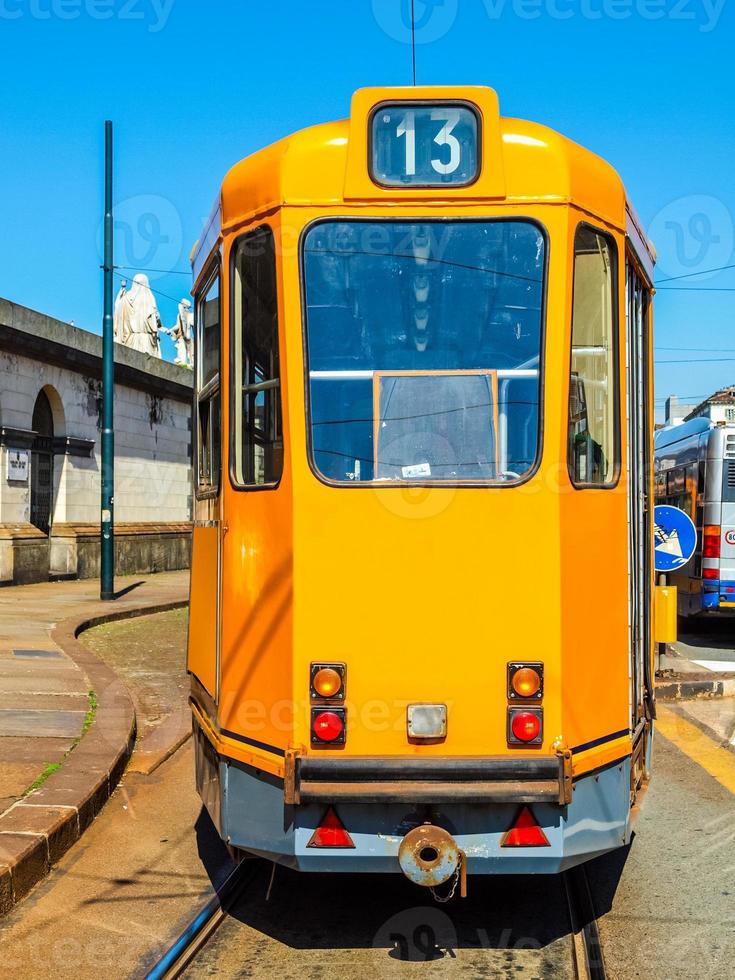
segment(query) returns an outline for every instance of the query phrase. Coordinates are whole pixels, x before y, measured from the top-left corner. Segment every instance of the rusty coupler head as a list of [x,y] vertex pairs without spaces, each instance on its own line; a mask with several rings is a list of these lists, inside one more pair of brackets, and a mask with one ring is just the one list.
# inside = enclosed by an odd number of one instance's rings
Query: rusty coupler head
[[449,880],[456,871],[460,861],[460,850],[452,836],[444,829],[427,823],[411,830],[404,838],[400,845],[398,856],[401,869],[408,879],[419,885],[432,888]]

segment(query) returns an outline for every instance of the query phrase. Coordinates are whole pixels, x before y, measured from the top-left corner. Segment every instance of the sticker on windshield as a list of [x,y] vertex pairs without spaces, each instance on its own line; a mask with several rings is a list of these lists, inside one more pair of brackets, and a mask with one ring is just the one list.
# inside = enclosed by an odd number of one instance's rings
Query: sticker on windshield
[[404,479],[427,477],[431,477],[431,467],[429,463],[422,463],[402,467],[401,473]]

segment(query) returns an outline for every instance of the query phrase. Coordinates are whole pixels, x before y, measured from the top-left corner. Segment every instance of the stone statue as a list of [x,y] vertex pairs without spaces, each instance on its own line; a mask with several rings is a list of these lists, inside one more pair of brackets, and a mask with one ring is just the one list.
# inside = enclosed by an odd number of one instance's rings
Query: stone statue
[[121,287],[115,300],[113,321],[114,339],[115,343],[122,343],[121,322],[122,324],[122,300],[126,293],[127,284],[127,280],[123,279],[121,282]]
[[184,297],[179,304],[177,320],[175,326],[167,332],[176,345],[176,354],[174,364],[190,368],[193,366],[193,346],[192,342],[193,322],[193,314],[191,310],[191,301]]
[[157,305],[146,275],[140,273],[135,275],[131,289],[127,292],[121,291],[116,302],[115,326],[121,343],[133,349],[151,356],[161,357],[159,332],[162,328]]

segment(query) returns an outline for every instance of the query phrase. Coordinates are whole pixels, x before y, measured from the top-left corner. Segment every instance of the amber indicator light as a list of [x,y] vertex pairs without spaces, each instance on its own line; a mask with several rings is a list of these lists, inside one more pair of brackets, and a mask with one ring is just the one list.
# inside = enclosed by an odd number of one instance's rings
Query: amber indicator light
[[310,670],[311,698],[317,700],[336,700],[343,701],[345,696],[345,676],[346,668],[344,664],[338,663],[312,663]]
[[508,699],[513,700],[525,700],[540,701],[543,696],[543,664],[538,662],[533,663],[521,662],[510,662],[508,666]]

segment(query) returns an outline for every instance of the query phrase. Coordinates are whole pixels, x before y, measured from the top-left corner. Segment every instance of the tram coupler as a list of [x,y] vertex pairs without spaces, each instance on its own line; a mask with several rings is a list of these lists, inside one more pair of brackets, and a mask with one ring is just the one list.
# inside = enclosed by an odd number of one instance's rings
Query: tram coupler
[[433,888],[446,882],[459,873],[460,879],[460,892],[462,897],[466,897],[466,859],[453,837],[444,829],[427,823],[413,829],[404,838],[399,847],[398,858],[401,869],[407,878],[422,887]]

